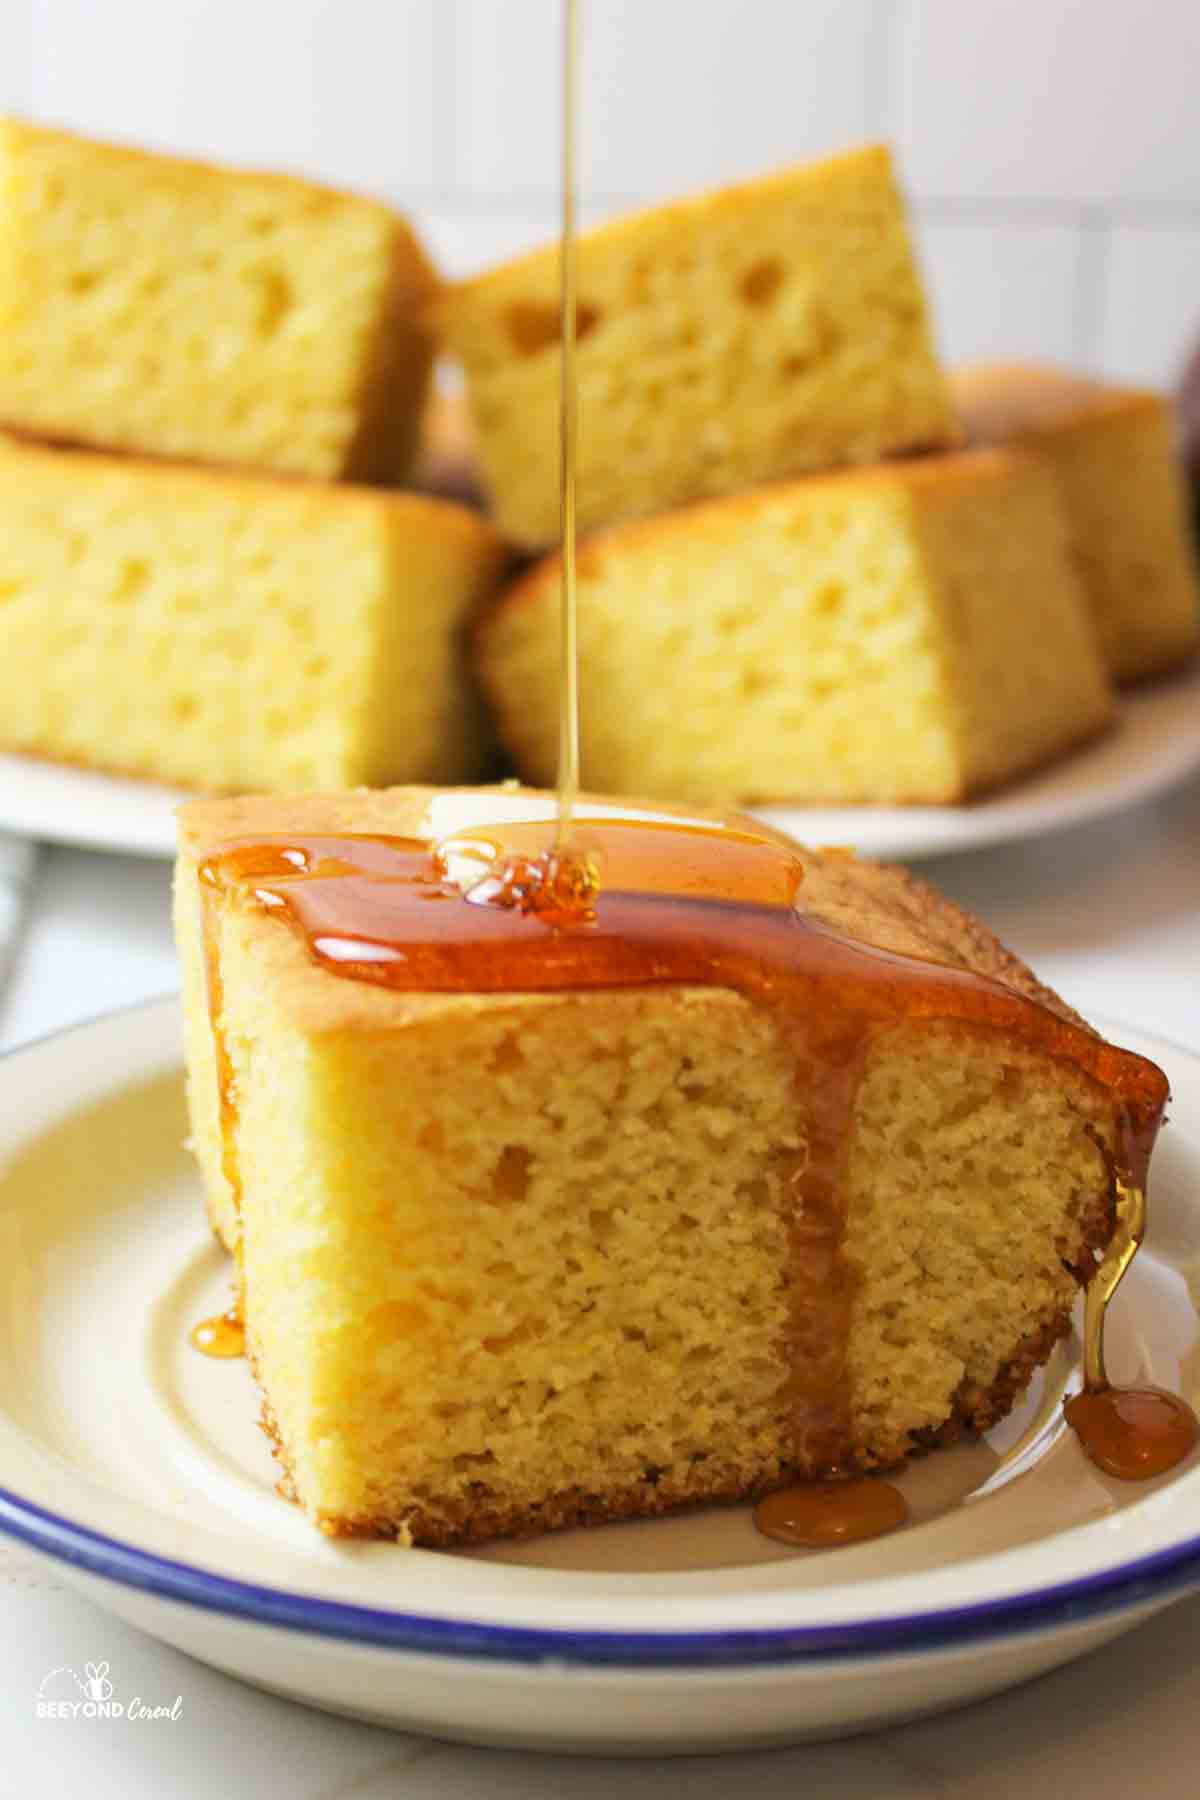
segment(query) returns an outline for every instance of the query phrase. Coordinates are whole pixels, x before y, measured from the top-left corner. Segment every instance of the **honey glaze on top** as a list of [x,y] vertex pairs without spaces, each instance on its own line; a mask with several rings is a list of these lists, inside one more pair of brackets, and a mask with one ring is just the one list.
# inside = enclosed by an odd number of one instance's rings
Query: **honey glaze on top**
[[[846,1354],[854,1278],[840,1257],[844,1203],[840,1176],[858,1079],[872,1037],[894,1024],[920,1017],[1009,1030],[1076,1065],[1123,1098],[1118,1174],[1123,1188],[1141,1192],[1164,1097],[1159,1072],[1007,986],[969,970],[879,950],[838,932],[803,908],[804,863],[785,843],[743,826],[614,813],[580,819],[569,855],[556,850],[550,822],[506,823],[458,833],[435,846],[421,839],[310,833],[226,844],[204,862],[201,877],[210,896],[237,890],[299,936],[315,963],[342,978],[409,992],[565,992],[663,984],[720,986],[770,1009],[796,1063],[799,1136],[807,1148],[792,1167],[791,1461],[798,1473],[823,1479],[846,1469],[850,1440]],[[843,1527],[803,1537],[798,1526],[777,1532],[790,1542],[850,1541],[897,1523],[901,1513],[857,1493],[882,1483],[838,1484]],[[782,1502],[774,1497],[762,1528],[780,1525]],[[222,1111],[228,1124],[234,1099],[226,1094]]]

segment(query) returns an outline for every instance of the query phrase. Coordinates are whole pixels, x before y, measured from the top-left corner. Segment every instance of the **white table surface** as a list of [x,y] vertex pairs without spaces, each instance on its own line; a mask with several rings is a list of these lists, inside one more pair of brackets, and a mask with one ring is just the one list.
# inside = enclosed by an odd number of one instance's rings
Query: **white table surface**
[[[608,1800],[615,1787],[628,1800],[687,1794],[689,1800],[720,1800],[753,1792],[758,1800],[1038,1800],[1086,1794],[1088,1800],[1194,1800],[1200,1793],[1200,1598],[1185,1601],[1112,1647],[1028,1687],[957,1714],[842,1744],[719,1758],[619,1763],[546,1758],[436,1744],[328,1717],[248,1690],[119,1624],[60,1587],[52,1572],[0,1548],[0,1797],[24,1800],[226,1800],[241,1794],[290,1800],[552,1800]],[[1033,842],[923,865],[940,887],[981,915],[1080,1010],[1127,1019],[1200,1052],[1200,782],[1109,822]],[[38,864],[31,913],[0,1008],[0,1046],[5,1048],[116,1006],[172,990],[177,985],[169,924],[169,873],[162,864],[48,848]],[[182,1718],[155,1724],[37,1719],[33,1703],[48,1670],[90,1661],[109,1661],[126,1691],[183,1696]]]

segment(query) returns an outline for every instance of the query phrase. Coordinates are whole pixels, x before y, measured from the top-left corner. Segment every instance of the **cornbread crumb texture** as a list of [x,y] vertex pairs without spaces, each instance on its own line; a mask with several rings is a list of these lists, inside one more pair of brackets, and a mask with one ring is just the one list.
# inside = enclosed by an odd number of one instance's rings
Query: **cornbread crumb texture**
[[[785,1475],[792,1441],[787,1378],[795,1164],[804,1153],[792,1055],[768,1014],[727,990],[681,988],[534,996],[406,995],[344,981],[316,967],[292,933],[234,894],[223,897],[217,919],[226,1042],[236,1073],[244,1205],[239,1222],[223,1194],[195,865],[214,839],[272,829],[419,832],[427,796],[413,790],[351,797],[196,804],[185,810],[177,887],[194,1130],[217,1224],[241,1249],[249,1343],[276,1449],[299,1500],[324,1527],[438,1543],[665,1510],[682,1502],[748,1496]],[[885,1467],[920,1445],[1001,1413],[1065,1323],[1080,1270],[1109,1229],[1106,1147],[1114,1143],[1113,1099],[1071,1068],[992,1031],[908,1022],[875,1039],[858,1095],[848,1156],[846,1256],[858,1279],[847,1354],[855,1460]],[[909,943],[1042,993],[990,935],[901,872],[806,854],[804,891],[827,920],[856,918],[876,942]]]
[[[808,478],[599,533],[579,553],[579,612],[583,769],[592,785],[720,804],[778,799],[820,802],[949,803],[985,790],[1089,738],[1108,722],[1114,706],[1074,567],[1055,477],[1040,459],[1014,452],[976,451]],[[523,777],[551,784],[557,747],[558,560],[551,557],[521,578],[483,616],[476,637],[479,669],[503,737]]]
[[[887,452],[953,442],[956,430],[946,387],[933,352],[925,304],[888,152],[868,148],[617,221],[581,236],[579,247],[578,371],[580,418],[578,502],[580,530],[808,469],[873,459]],[[522,544],[546,545],[557,533],[558,252],[548,249],[445,291],[435,307],[444,345],[465,366],[484,472],[500,528]]]
[[440,501],[8,444],[0,452],[0,742],[6,748],[206,789],[307,787],[434,775],[451,781],[478,770],[484,734],[457,640],[463,620],[498,575],[505,555],[496,534],[474,514]]
[[1023,444],[1047,456],[1059,481],[1072,537],[1072,548],[1107,666],[1118,681],[1158,674],[1186,660],[1200,641],[1200,591],[1186,498],[1169,405],[1161,394],[1087,379],[1053,368],[1018,364],[986,364],[959,369],[952,377],[954,399],[972,441]]
[[103,144],[10,119],[0,121],[0,421],[55,439],[327,478],[392,479],[402,473],[413,453],[433,350],[423,312],[437,285],[434,272],[408,223],[383,205],[286,177],[236,172]]
[[963,1031],[907,1027],[878,1042],[859,1091],[849,1169],[845,1254],[860,1278],[849,1356],[859,1433],[874,1457],[889,1462],[904,1454],[921,1431],[936,1435],[966,1419],[982,1429],[1003,1416],[1057,1336],[1065,1334],[1073,1300],[1111,1229],[1105,1156],[1117,1148],[1111,1100],[1084,1078],[1018,1046]]

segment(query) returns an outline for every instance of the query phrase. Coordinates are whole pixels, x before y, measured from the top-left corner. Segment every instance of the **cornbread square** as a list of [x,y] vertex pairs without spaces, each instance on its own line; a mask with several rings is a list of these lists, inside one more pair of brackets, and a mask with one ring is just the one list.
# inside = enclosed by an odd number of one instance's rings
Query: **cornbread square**
[[[1039,458],[980,450],[806,478],[599,533],[579,552],[578,599],[583,769],[592,786],[712,803],[767,801],[945,803],[961,801],[1030,769],[1100,731],[1114,706],[1070,553],[1054,474]],[[553,781],[557,735],[559,562],[551,557],[521,577],[483,614],[476,635],[477,663],[501,733],[523,776],[538,784]]]
[[1200,596],[1188,504],[1168,400],[1159,393],[1080,377],[1055,368],[1018,364],[985,364],[960,369],[952,376],[953,395],[969,437],[978,443],[1017,443],[1047,456],[1059,481],[1072,536],[1072,549],[1107,666],[1118,682],[1160,674],[1187,659],[1200,643]]
[[0,121],[0,422],[38,436],[111,448],[332,479],[387,481],[403,475],[413,453],[432,358],[422,312],[437,284],[431,265],[406,221],[382,204],[280,175],[240,172],[109,145],[6,118]]
[[[740,1498],[779,1481],[793,1464],[793,1348],[809,1293],[815,1307],[832,1282],[827,1255],[797,1212],[792,1173],[809,1152],[801,1123],[810,1073],[770,1014],[727,988],[679,985],[539,994],[406,993],[333,974],[251,889],[200,879],[206,859],[228,842],[342,832],[432,839],[445,796],[413,790],[194,803],[183,809],[176,892],[193,1135],[215,1228],[235,1255],[248,1347],[286,1489],[322,1528],[438,1544],[666,1510],[689,1501]],[[1101,1042],[982,927],[907,874],[834,853],[802,852],[804,909],[818,925],[864,945],[992,978],[1006,997],[1008,1027],[911,1015],[873,1039],[859,1083],[843,1165],[853,1463],[873,1467],[1001,1415],[1065,1325],[1078,1282],[1111,1232],[1111,1166],[1120,1135],[1118,1091],[1073,1059]],[[528,816],[531,800],[552,818],[553,797],[496,790],[454,797],[461,819]],[[223,1137],[217,1043],[222,1045],[234,1119]],[[1152,1066],[1129,1057],[1157,1103],[1164,1083]]]
[[496,533],[475,514],[445,502],[414,496],[19,445],[0,438],[0,747],[214,791],[378,782],[405,776],[454,780],[479,771],[487,735],[459,643],[464,620],[497,579],[506,555]]
[[[579,528],[583,530],[810,469],[871,461],[885,453],[951,443],[958,429],[930,338],[925,302],[888,151],[871,147],[621,219],[581,235],[578,248]],[[554,246],[445,290],[434,308],[444,347],[465,366],[484,473],[498,525],[522,545],[546,545],[558,529],[559,253]]]

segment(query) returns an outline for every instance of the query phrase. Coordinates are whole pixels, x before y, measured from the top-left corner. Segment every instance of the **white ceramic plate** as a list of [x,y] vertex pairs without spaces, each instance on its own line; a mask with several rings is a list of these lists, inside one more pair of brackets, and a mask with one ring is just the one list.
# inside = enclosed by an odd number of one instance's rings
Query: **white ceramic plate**
[[[780,805],[755,809],[759,816],[807,843],[854,845],[866,854],[907,858],[964,850],[1057,830],[1109,814],[1164,790],[1200,766],[1200,662],[1181,675],[1128,694],[1122,699],[1117,727],[1096,744],[997,795],[963,807],[815,808]],[[0,755],[0,828],[47,840],[135,854],[170,857],[175,851],[175,809],[186,796],[178,790],[22,757]]]
[[[209,1362],[187,1346],[188,1327],[228,1300],[228,1273],[203,1221],[197,1178],[185,1149],[175,1005],[158,1001],[21,1050],[0,1066],[0,1524],[103,1606],[209,1663],[291,1696],[392,1724],[485,1742],[578,1750],[678,1751],[831,1736],[957,1704],[1043,1671],[1115,1636],[1200,1581],[1200,1463],[1143,1486],[1109,1482],[1089,1466],[1061,1424],[1058,1398],[1071,1358],[1066,1355],[1005,1435],[920,1461],[905,1478],[915,1523],[888,1539],[823,1554],[789,1553],[755,1535],[745,1508],[566,1534],[470,1554],[407,1552],[388,1544],[328,1542],[277,1495],[245,1364]],[[1154,1188],[1152,1241],[1119,1295],[1110,1360],[1118,1379],[1148,1378],[1197,1396],[1200,1350],[1188,1279],[1200,1266],[1200,1058],[1123,1031],[1167,1067],[1177,1097]]]

